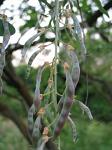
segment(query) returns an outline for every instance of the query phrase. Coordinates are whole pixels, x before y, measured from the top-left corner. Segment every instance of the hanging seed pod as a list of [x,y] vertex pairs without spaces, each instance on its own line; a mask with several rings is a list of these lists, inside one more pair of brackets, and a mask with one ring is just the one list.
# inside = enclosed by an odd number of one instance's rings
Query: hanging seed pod
[[42,137],[39,141],[37,145],[37,149],[35,150],[44,150],[46,142],[47,143],[49,139],[49,137],[45,135],[46,136],[42,136]]
[[[85,56],[87,52],[84,42],[82,34],[82,30],[81,29],[80,24],[77,18],[73,13],[72,16],[73,21],[74,25],[74,29],[73,32],[72,32],[75,37],[79,42],[81,47],[81,54],[83,59],[85,59]],[[77,35],[77,36],[76,37],[76,35]]]
[[27,76],[28,78],[30,73],[31,67],[31,66],[34,60],[37,56],[42,50],[43,49],[39,50],[33,53],[30,58],[28,62],[27,72]]
[[34,124],[33,114],[34,115],[36,111],[34,104],[33,103],[28,112],[28,129],[30,133],[32,133]]
[[69,51],[69,55],[71,59],[72,63],[72,69],[71,74],[74,85],[75,89],[76,87],[80,77],[80,68],[78,58],[75,52],[76,51]]
[[24,58],[28,49],[29,49],[32,43],[36,38],[40,36],[45,32],[45,28],[43,28],[42,31],[36,34],[29,39],[27,40],[21,53],[22,54],[22,58]]
[[5,53],[1,53],[0,56],[0,78],[2,76],[4,65],[5,67]]
[[[64,45],[64,49],[67,56],[65,57],[69,59],[66,60],[70,60],[67,62],[70,64],[68,68],[70,70],[72,78],[74,85],[74,87],[75,89],[79,80],[80,74],[80,68],[78,59],[76,54],[74,50],[73,51],[74,48],[69,45],[65,44]],[[58,104],[59,108],[58,106],[59,111],[62,109],[63,103],[65,97],[66,89],[65,90],[62,97],[61,98]],[[67,65],[66,66],[67,68]]]
[[73,82],[69,71],[68,72],[68,67],[65,63],[64,70],[65,68],[66,78],[66,92],[64,102],[63,107],[62,109],[59,117],[55,127],[54,130],[53,138],[55,139],[60,133],[65,123],[67,118],[68,118],[69,113],[73,102],[74,88]]
[[[44,93],[44,98],[43,102],[44,104],[42,105],[48,106],[49,105],[49,107],[50,108],[46,107],[45,108],[46,116],[49,122],[51,122],[52,121],[51,108],[49,104],[49,102],[50,104],[51,94],[51,88],[53,81],[52,80],[48,80],[48,85],[45,90]],[[47,93],[47,94],[46,95],[46,93]]]
[[37,140],[40,136],[40,131],[42,127],[41,120],[41,116],[38,116],[35,121],[33,131],[32,136],[35,140],[37,137]]
[[68,120],[70,124],[72,131],[73,142],[75,143],[77,140],[78,136],[75,123],[73,121],[70,116],[68,116]]
[[3,26],[4,30],[3,41],[2,45],[0,49],[0,95],[2,92],[2,87],[3,85],[1,77],[2,75],[5,64],[5,51],[7,47],[10,37],[9,26],[8,22],[5,20],[7,20],[7,16],[3,15],[2,18]]
[[64,43],[63,45],[63,49],[62,47],[59,53],[59,57],[61,61],[62,65],[64,62],[67,62],[70,68],[71,68],[72,63],[71,65],[71,60],[68,54],[68,48],[67,50],[68,46],[68,45]]
[[93,117],[89,108],[84,104],[80,101],[76,100],[75,99],[74,103],[78,104],[83,111],[86,112],[87,115],[90,120],[93,120]]
[[40,105],[41,100],[40,97],[40,85],[42,73],[44,69],[44,66],[40,67],[39,67],[36,80],[36,86],[34,99],[34,103],[36,110]]
[[1,53],[0,56],[0,94],[2,94],[2,89],[3,85],[2,78],[1,79],[3,72],[3,71],[5,64],[5,53]]
[[7,21],[6,22],[7,18],[6,17],[4,18],[3,18],[2,22],[3,20],[4,33],[2,46],[1,51],[1,53],[4,53],[7,47],[10,37],[9,25]]
[[41,134],[42,125],[41,121],[42,117],[45,113],[45,109],[42,107],[41,107],[38,112],[37,114],[38,116],[35,121],[33,130],[32,137],[35,139],[39,138]]

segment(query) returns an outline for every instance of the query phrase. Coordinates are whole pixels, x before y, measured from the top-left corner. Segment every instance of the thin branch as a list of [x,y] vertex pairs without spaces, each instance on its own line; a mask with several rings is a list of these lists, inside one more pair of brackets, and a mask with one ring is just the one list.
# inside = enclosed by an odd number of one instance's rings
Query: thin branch
[[[87,20],[86,20],[88,25],[91,26],[96,23],[97,19],[104,14],[99,10],[97,11],[92,15],[87,18]],[[108,9],[112,8],[112,0],[110,0],[104,7],[105,10],[110,10]]]

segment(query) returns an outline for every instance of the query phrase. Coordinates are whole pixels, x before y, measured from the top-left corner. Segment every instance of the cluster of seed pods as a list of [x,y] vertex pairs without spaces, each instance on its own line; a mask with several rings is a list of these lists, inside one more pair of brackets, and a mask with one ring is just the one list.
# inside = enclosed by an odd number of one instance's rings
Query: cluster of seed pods
[[[59,116],[55,123],[55,125],[53,131],[52,139],[54,140],[60,135],[61,131],[63,128],[66,121],[67,120],[68,120],[72,128],[73,140],[76,141],[77,137],[76,127],[69,115],[71,108],[74,103],[79,105],[88,115],[91,120],[92,118],[92,116],[90,111],[89,108],[82,103],[77,101],[74,102],[74,96],[76,87],[79,80],[80,74],[80,68],[78,59],[76,54],[74,50],[70,45],[64,44],[63,52],[67,57],[62,61],[66,78],[66,87],[64,91],[63,95],[60,100],[58,106],[59,106],[58,111],[59,109]],[[43,136],[41,136],[41,131],[42,127],[41,121],[43,113],[46,111],[47,118],[49,118],[49,110],[44,108],[40,108],[41,102],[40,85],[42,73],[44,69],[44,67],[39,67],[37,76],[36,81],[36,85],[34,101],[28,113],[28,122],[30,134],[31,134],[33,139],[38,139],[41,137],[41,142],[40,146],[36,146],[39,148],[39,147],[43,148],[45,145],[45,141],[42,140],[43,138]],[[49,83],[48,86],[45,91],[45,93],[50,92],[51,88],[51,83],[49,88]],[[37,112],[38,115],[34,124],[34,116]],[[52,117],[48,120],[51,122],[52,121]],[[48,104],[48,100],[47,101],[45,104],[46,105]],[[51,98],[48,95],[48,99]],[[40,143],[36,144],[39,145],[39,144]],[[46,136],[48,136],[47,134]]]
[[[71,9],[66,9],[65,11],[65,15],[68,29],[69,29],[72,36],[79,44],[80,45],[80,49],[81,51],[80,50],[81,61],[84,61],[86,56],[87,52],[84,41],[84,36],[79,22],[73,10],[73,8],[76,4],[75,5],[75,1],[71,0],[69,0],[70,8]],[[73,21],[73,27],[70,23],[69,25],[69,19],[72,19]]]
[[6,50],[10,37],[9,25],[7,21],[7,16],[3,15],[0,15],[0,16],[2,19],[3,26],[4,28],[4,32],[3,41],[2,45],[0,49],[0,93],[2,93],[2,87],[3,85],[1,77],[3,73],[3,71],[5,64],[5,56]]
[[73,103],[74,89],[73,81],[71,75],[69,71],[69,66],[66,62],[64,65],[64,68],[66,76],[66,92],[64,100],[62,109],[60,115],[58,119],[54,130],[53,136],[54,140],[60,133],[64,125],[66,120],[67,120],[71,107]]
[[[41,103],[43,98],[42,94],[40,94],[40,84],[42,76],[42,73],[46,66],[46,64],[38,68],[38,71],[36,79],[36,83],[35,94],[33,103],[28,112],[28,124],[29,134],[32,139],[33,143],[36,144],[37,150],[43,150],[45,146],[46,143],[49,139],[48,134],[49,130],[46,126],[43,130],[42,122],[43,116],[44,116],[46,112],[47,115],[47,112],[45,107],[47,106],[44,106],[43,108]],[[50,86],[48,86],[45,91],[45,92],[48,91],[49,87]],[[36,116],[36,120],[35,118]]]
[[65,123],[69,116],[70,111],[72,106],[75,92],[75,89],[79,80],[80,75],[80,71],[79,62],[77,57],[75,53],[75,51],[71,50],[71,46],[66,44],[64,46],[63,53],[67,55],[65,59],[68,58],[69,61],[64,63],[64,68],[66,76],[66,87],[62,97],[61,98],[59,102],[59,106],[60,116],[57,122],[56,126],[54,130],[54,138],[56,138],[60,133]]
[[[30,133],[32,133],[33,132],[35,134],[33,131],[34,125],[34,118],[33,118],[36,112],[40,111],[39,110],[40,105],[41,101],[40,92],[40,84],[41,80],[42,72],[44,68],[45,67],[39,67],[36,80],[36,85],[35,92],[34,101],[28,112],[28,125]],[[37,120],[40,125],[40,115],[39,118],[36,120],[35,124],[35,128],[37,125]]]
[[[94,119],[93,118],[91,113],[88,107],[83,104],[82,102],[75,100],[74,99],[75,91],[79,80],[80,74],[80,67],[78,58],[76,53],[73,47],[67,44],[63,44],[63,46],[62,55],[66,56],[61,59],[60,57],[64,69],[66,80],[66,86],[62,96],[59,101],[58,106],[58,111],[57,113],[55,109],[51,111],[53,111],[58,114],[56,117],[55,121],[51,114],[50,109],[50,105],[53,97],[49,96],[52,91],[51,92],[53,86],[49,87],[49,83],[46,89],[44,94],[49,93],[48,97],[44,97],[44,101],[45,99],[47,101],[43,103],[44,107],[40,107],[42,106],[41,102],[40,85],[42,73],[44,69],[44,67],[39,67],[37,76],[36,81],[36,86],[34,100],[32,105],[28,112],[28,123],[30,134],[31,135],[33,139],[40,139],[37,144],[37,150],[43,150],[45,146],[46,142],[48,142],[49,138],[48,133],[48,127],[50,127],[53,121],[54,125],[53,128],[50,128],[51,133],[50,134],[52,139],[55,140],[60,134],[66,122],[67,121],[68,121],[71,127],[73,136],[73,140],[76,141],[77,137],[76,127],[74,122],[73,121],[70,116],[71,109],[73,104],[78,104],[81,109],[86,112],[90,120]],[[71,7],[71,11],[67,10],[65,15],[68,23],[69,18],[72,18],[73,22],[73,27],[68,25],[68,29],[70,29],[70,32],[75,39],[76,40],[80,43],[81,51],[81,59],[85,60],[86,50],[82,33],[82,31],[78,20],[74,14]],[[25,44],[24,48],[22,52],[22,56],[24,57],[28,48],[30,47],[32,43],[37,37],[42,35],[47,30],[43,30],[38,33],[29,39]],[[32,56],[30,58],[28,64],[28,71],[30,70],[29,68],[31,65],[36,56],[45,48],[43,47],[38,51],[34,52]],[[46,126],[43,131],[42,121],[45,117],[47,118],[47,122]],[[70,6],[74,4],[73,3],[72,0],[69,0],[70,4]],[[45,132],[46,127],[47,128],[47,132],[45,134]],[[35,114],[36,115],[36,119],[34,119]]]
[[55,139],[60,133],[66,121],[67,120],[68,120],[72,129],[73,139],[74,143],[77,139],[77,137],[76,126],[74,122],[73,122],[69,115],[70,113],[71,108],[73,104],[78,104],[80,108],[84,111],[85,111],[91,121],[93,118],[91,112],[87,106],[81,102],[76,100],[73,98],[75,94],[75,90],[79,80],[80,74],[80,68],[78,58],[73,47],[69,46],[71,45],[64,44],[64,49],[61,50],[64,51],[60,53],[65,53],[63,54],[67,56],[66,57],[64,61],[68,61],[63,65],[67,67],[64,68],[67,68],[67,71],[65,71],[66,77],[66,87],[60,100],[58,104],[58,108],[60,115],[58,119],[55,127],[54,132],[53,138]]

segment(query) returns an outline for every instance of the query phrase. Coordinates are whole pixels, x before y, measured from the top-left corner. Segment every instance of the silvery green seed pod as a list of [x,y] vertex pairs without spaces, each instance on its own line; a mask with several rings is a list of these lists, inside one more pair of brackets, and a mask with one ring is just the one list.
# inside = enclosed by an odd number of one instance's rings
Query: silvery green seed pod
[[[43,99],[43,105],[45,105],[46,107],[45,107],[46,117],[47,117],[48,122],[52,122],[52,118],[53,118],[53,116],[51,112],[52,107],[47,107],[47,106],[49,106],[50,103],[50,99],[51,99],[51,93],[53,93],[51,92],[52,88],[51,85],[49,85],[49,83],[48,83],[48,86],[46,88],[44,92],[44,94],[46,93],[49,93],[50,94],[44,95],[44,99]],[[52,81],[51,81],[52,82]],[[52,84],[52,83],[51,84]]]
[[1,53],[0,56],[0,78],[2,76],[4,65],[5,67],[5,53]]
[[41,100],[40,97],[40,86],[41,78],[44,67],[44,66],[40,67],[39,67],[36,79],[36,86],[34,100],[34,104],[36,109],[38,109],[38,108],[40,105]]
[[41,122],[41,118],[42,117],[38,116],[35,121],[33,131],[32,136],[35,140],[37,137],[37,140],[40,136],[40,131],[42,127]]
[[28,112],[28,128],[30,133],[32,133],[34,124],[34,121],[33,116],[35,113],[36,112],[34,104],[32,104],[32,106],[30,108]]
[[3,21],[4,33],[2,46],[1,51],[1,53],[4,53],[7,47],[10,37],[9,25],[7,21],[5,19],[1,20]]
[[66,92],[64,101],[62,110],[61,111],[60,115],[57,121],[56,125],[54,129],[53,138],[54,139],[59,135],[68,117],[71,107],[73,103],[74,88],[73,82],[69,71],[67,69],[66,72]]
[[93,117],[89,108],[84,104],[80,101],[76,100],[75,99],[74,103],[78,104],[83,111],[86,112],[87,115],[90,120],[93,120]]
[[37,37],[41,36],[45,31],[46,30],[43,31],[38,33],[38,32],[29,39],[27,40],[22,51],[21,52],[23,59],[25,56],[27,51],[30,47],[31,45]]
[[31,66],[33,62],[36,57],[42,50],[37,50],[39,51],[34,52],[31,56],[28,62],[27,73],[27,78],[29,76],[30,72]]
[[74,25],[74,30],[71,31],[74,31],[72,33],[73,37],[74,35],[75,37],[79,42],[81,47],[81,54],[83,59],[85,59],[85,58],[87,51],[85,46],[84,41],[82,34],[82,30],[81,29],[80,24],[77,18],[73,13],[72,16],[72,17]]
[[70,116],[68,116],[68,120],[70,124],[72,131],[73,142],[76,142],[78,137],[78,136],[75,123],[73,121]]
[[76,51],[70,51],[69,54],[70,57],[72,62],[72,69],[71,74],[74,85],[75,89],[79,80],[80,74],[80,68],[78,58],[75,52]]
[[[70,65],[69,63],[70,67],[69,66],[70,69],[72,78],[74,85],[74,87],[75,89],[79,80],[80,74],[80,68],[78,58],[75,52],[76,51],[71,50],[67,51],[65,48],[66,54],[67,55],[68,55],[66,58],[70,57],[69,58],[70,62],[69,60]],[[65,90],[62,97],[61,98],[58,104],[59,108],[59,110],[61,110],[63,105],[63,102],[65,97],[66,89]],[[67,49],[67,46],[66,47]]]
[[1,53],[0,56],[0,94],[2,94],[2,89],[3,85],[2,78],[1,79],[3,72],[3,71],[5,64],[5,53]]
[[37,146],[36,150],[44,150],[45,148],[45,144],[48,142],[49,138],[48,136],[42,136],[39,140],[37,144]]

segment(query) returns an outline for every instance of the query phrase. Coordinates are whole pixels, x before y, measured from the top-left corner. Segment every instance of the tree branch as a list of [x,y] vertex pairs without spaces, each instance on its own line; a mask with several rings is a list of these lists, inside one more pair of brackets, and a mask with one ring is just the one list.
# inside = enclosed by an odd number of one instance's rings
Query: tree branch
[[[103,15],[103,13],[99,10],[97,11],[92,15],[88,17],[86,21],[87,21],[87,23],[90,27],[93,26],[93,25],[97,20],[99,17]],[[105,10],[107,10],[111,8],[112,6],[112,1],[110,0],[104,7]]]
[[17,126],[21,132],[24,136],[26,140],[30,143],[31,143],[30,136],[29,138],[27,127],[26,125],[20,117],[13,111],[7,106],[4,104],[3,105],[0,101],[0,114],[9,119],[13,121]]
[[20,77],[16,75],[16,74],[9,66],[8,64],[7,68],[6,66],[4,70],[5,75],[10,79],[8,80],[12,82],[10,83],[17,89],[20,94],[24,99],[29,107],[31,106],[33,99],[29,93],[29,92],[28,88]]

